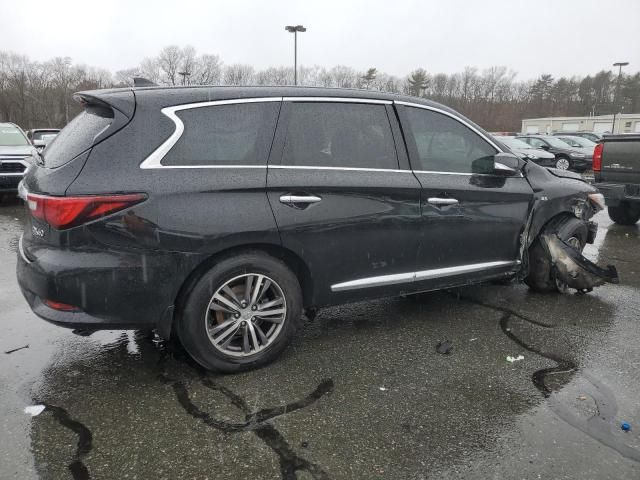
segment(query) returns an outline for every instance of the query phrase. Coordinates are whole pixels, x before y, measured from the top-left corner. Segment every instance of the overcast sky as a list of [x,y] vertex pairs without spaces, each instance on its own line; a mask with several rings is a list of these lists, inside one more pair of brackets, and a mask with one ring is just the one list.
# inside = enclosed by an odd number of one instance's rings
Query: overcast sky
[[420,66],[432,73],[461,71],[467,65],[483,68],[501,64],[518,72],[518,79],[530,79],[544,72],[556,75],[583,75],[610,68],[614,61],[630,61],[627,71],[640,71],[640,0],[440,0],[369,0],[365,1],[303,0],[234,0],[218,1],[163,0],[145,1],[137,0],[100,2],[89,0],[0,0],[0,49],[25,54],[36,60],[45,60],[55,56],[70,56],[74,62],[115,70],[136,66],[144,56],[154,56],[165,45],[193,45],[199,53],[216,53],[227,63],[248,63],[259,69],[273,65],[288,65],[292,62],[293,37],[283,29],[286,24],[303,24],[309,31],[299,35],[299,60],[301,64],[331,66],[341,64],[363,70],[371,66],[400,77]]

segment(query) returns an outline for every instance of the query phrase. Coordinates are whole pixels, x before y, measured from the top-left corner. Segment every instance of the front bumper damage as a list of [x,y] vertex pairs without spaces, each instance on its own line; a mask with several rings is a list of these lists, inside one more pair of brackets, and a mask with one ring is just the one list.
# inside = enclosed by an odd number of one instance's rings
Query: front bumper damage
[[605,270],[583,256],[581,252],[566,243],[555,234],[546,233],[541,236],[545,247],[551,259],[556,278],[569,287],[577,290],[582,293],[591,292],[594,287],[603,285],[606,283],[619,284],[618,274],[615,266],[609,265]]

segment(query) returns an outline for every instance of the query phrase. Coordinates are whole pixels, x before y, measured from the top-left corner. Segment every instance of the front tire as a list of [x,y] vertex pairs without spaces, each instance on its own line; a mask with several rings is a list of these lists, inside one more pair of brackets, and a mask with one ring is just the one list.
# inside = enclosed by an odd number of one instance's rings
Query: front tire
[[557,234],[559,238],[579,250],[582,251],[586,243],[588,232],[588,227],[584,222],[576,218],[561,218],[557,220],[552,220],[535,240],[529,249],[529,271],[527,276],[524,281],[531,289],[537,292],[562,292],[566,291],[566,287],[555,275],[552,266],[551,258],[542,243],[541,235],[544,233],[553,233]]
[[177,325],[178,336],[188,353],[200,364],[207,369],[231,373],[262,367],[275,359],[286,347],[302,321],[302,292],[297,278],[280,260],[259,251],[249,251],[223,259],[202,276],[188,295],[180,312]]
[[608,207],[608,212],[609,216],[616,224],[625,225],[633,225],[640,220],[640,207],[633,208],[632,205],[626,202],[622,202],[616,207]]
[[564,156],[561,156],[556,159],[555,168],[561,170],[569,170],[572,168],[572,164],[569,158]]

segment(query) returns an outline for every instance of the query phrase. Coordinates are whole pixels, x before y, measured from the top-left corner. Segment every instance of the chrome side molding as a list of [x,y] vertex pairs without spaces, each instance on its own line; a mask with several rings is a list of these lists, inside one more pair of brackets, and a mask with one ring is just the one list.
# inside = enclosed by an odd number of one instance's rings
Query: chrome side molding
[[371,277],[344,282],[332,285],[331,292],[339,292],[363,288],[367,288],[418,281],[451,276],[482,271],[500,267],[515,266],[521,263],[519,261],[495,261],[464,265],[405,273]]

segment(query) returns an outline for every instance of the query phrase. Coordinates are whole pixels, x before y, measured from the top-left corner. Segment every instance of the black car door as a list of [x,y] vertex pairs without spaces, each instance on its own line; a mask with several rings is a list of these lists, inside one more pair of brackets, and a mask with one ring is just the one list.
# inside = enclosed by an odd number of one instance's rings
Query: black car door
[[309,269],[312,284],[310,293],[316,306],[381,293],[395,293],[410,289],[416,257],[420,219],[420,185],[408,166],[405,150],[396,148],[401,135],[390,101],[325,98],[285,98],[268,167],[267,190],[283,245],[301,258]]
[[398,102],[398,109],[407,141],[411,165],[422,186],[422,225],[416,272],[417,287],[424,289],[437,288],[476,280],[511,271],[517,268],[520,235],[526,222],[533,192],[527,181],[519,172],[513,176],[497,175],[493,168],[493,156],[500,151],[498,145],[469,122],[448,112],[423,105]]

